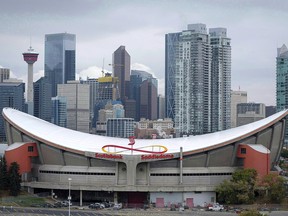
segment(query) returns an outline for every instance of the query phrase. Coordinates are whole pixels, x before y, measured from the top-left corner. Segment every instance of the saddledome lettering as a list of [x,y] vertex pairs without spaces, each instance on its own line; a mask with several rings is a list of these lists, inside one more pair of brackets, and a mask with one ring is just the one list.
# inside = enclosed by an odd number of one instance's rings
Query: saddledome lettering
[[141,155],[141,160],[150,160],[165,159],[170,159],[174,158],[174,155],[172,154],[150,154],[148,155]]
[[96,158],[111,159],[121,159],[122,161],[123,157],[123,156],[119,154],[102,154],[96,153],[95,156]]

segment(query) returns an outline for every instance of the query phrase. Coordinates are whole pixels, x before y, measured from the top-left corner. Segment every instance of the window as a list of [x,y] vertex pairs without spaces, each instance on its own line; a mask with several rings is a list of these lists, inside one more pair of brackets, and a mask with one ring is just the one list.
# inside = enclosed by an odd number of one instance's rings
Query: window
[[32,146],[28,146],[28,152],[33,152],[34,151],[34,147]]
[[241,154],[246,154],[246,148],[241,148]]

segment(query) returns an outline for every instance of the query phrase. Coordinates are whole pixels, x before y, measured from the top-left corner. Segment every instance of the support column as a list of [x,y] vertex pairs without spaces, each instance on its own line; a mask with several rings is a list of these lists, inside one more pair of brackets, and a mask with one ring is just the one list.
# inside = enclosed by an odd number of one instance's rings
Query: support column
[[80,189],[80,206],[82,206],[82,189]]
[[118,192],[114,192],[114,203],[118,203]]
[[51,196],[53,200],[55,194],[54,193],[53,189],[51,189]]
[[183,182],[183,149],[184,148],[180,147],[180,159],[179,157],[180,163],[180,182],[179,182],[182,186]]

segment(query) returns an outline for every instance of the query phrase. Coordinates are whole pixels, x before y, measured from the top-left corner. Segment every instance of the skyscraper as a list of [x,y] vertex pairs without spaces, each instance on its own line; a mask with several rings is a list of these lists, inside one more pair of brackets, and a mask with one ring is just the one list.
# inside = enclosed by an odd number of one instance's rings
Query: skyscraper
[[59,84],[58,87],[58,96],[66,97],[67,103],[67,128],[79,131],[88,133],[90,132],[89,127],[90,118],[89,101],[90,95],[89,97],[90,90],[89,85],[85,84],[80,84],[80,82],[76,81],[68,81],[68,83],[66,84]]
[[128,98],[130,93],[129,94],[130,70],[130,56],[127,51],[126,52],[125,46],[120,46],[113,54],[112,59],[113,57],[113,65],[112,63],[113,69],[113,73],[114,77],[118,77],[119,81],[119,85],[120,97],[121,101],[125,104],[125,100]]
[[[9,107],[14,108],[21,111],[24,111],[24,101],[25,83],[21,82],[9,82],[9,80],[4,81],[6,82],[0,83],[0,108],[1,112],[4,107]],[[0,115],[0,142],[6,139],[4,123],[2,115]],[[9,137],[6,138],[9,139]]]
[[227,32],[226,28],[210,28],[209,30],[211,50],[212,51],[211,72],[211,132],[214,132],[231,128],[231,53],[230,38],[227,38]]
[[131,71],[130,82],[130,93],[131,91],[130,98],[134,100],[135,100],[135,105],[136,113],[135,120],[138,121],[142,118],[145,118],[153,120],[157,119],[157,98],[158,80],[155,78],[153,78],[152,74],[149,73],[145,71],[137,70],[133,70]]
[[[283,44],[281,48],[277,48],[276,67],[276,106],[277,111],[283,110],[288,108],[288,50],[285,44]],[[285,139],[285,143],[287,146],[288,142],[288,128],[286,131]]]
[[49,122],[51,122],[51,114],[52,110],[51,101],[51,85],[49,82],[47,77],[42,77],[34,83],[34,116],[35,116]]
[[166,117],[172,118],[175,124],[176,135],[187,134],[202,134],[225,129],[230,128],[230,100],[231,66],[231,56],[230,39],[226,37],[226,29],[222,28],[210,29],[211,36],[207,33],[206,24],[189,24],[188,29],[181,32],[166,34],[165,43],[165,85],[166,107]]
[[48,77],[49,81],[52,85],[52,97],[55,97],[57,94],[57,84],[65,84],[69,80],[75,80],[75,63],[76,41],[76,37],[74,34],[62,33],[57,34],[49,34],[45,35],[45,76]]

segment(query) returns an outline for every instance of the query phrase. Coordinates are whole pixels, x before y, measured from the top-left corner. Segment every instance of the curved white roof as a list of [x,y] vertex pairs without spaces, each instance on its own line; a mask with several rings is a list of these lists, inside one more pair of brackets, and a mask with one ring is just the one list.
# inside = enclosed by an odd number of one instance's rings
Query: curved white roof
[[[126,138],[118,138],[102,136],[80,132],[58,126],[11,108],[3,108],[3,115],[6,120],[15,127],[32,137],[43,142],[68,151],[81,152],[94,152],[103,153],[102,148],[103,146],[108,144],[128,147],[129,140]],[[178,153],[181,147],[183,148],[183,152],[198,152],[216,148],[244,138],[258,131],[262,130],[280,120],[288,114],[288,110],[284,110],[264,119],[243,126],[209,134],[185,137],[181,138],[161,139],[136,139],[134,147],[135,149],[153,145],[160,145],[164,146],[169,150],[165,153]],[[131,154],[129,150],[124,152],[120,154]],[[133,151],[134,155],[144,153]]]

